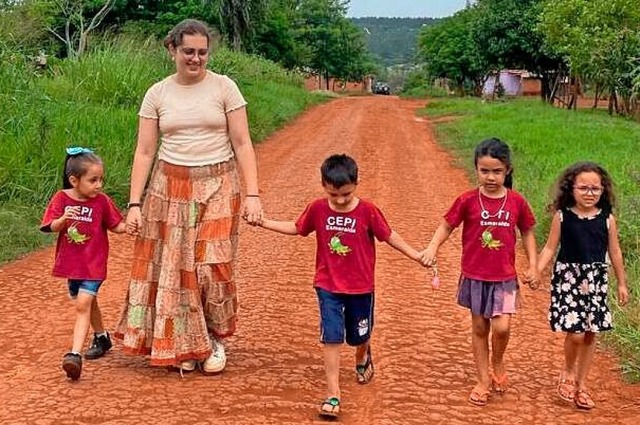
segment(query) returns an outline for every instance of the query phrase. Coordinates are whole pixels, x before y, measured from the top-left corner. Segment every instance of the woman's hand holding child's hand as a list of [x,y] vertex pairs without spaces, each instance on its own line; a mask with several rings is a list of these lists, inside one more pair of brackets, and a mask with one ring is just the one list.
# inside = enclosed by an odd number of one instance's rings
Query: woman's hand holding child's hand
[[257,227],[261,227],[263,222],[266,218],[263,209],[258,216],[252,220],[251,220],[247,214],[243,214],[242,217],[249,225]]
[[140,208],[136,207],[134,208],[130,208],[127,214],[126,221],[125,230],[128,235],[137,236],[139,233],[139,228],[140,230],[142,220]]
[[260,200],[258,197],[250,196],[251,197],[246,197],[243,208],[242,218],[249,224],[253,226],[259,226],[264,218],[264,214]]

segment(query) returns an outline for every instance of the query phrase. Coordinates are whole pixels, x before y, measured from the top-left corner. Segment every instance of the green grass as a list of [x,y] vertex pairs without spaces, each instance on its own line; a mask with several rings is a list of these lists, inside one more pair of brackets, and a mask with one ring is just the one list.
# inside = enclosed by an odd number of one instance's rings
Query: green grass
[[624,375],[631,381],[640,382],[640,270],[640,219],[637,212],[640,207],[640,124],[629,120],[608,116],[605,112],[588,110],[570,111],[554,108],[544,104],[537,99],[520,99],[504,102],[483,102],[475,98],[430,100],[423,113],[431,117],[456,116],[456,120],[436,124],[436,134],[439,141],[454,154],[459,164],[467,170],[471,179],[475,179],[472,154],[477,143],[489,137],[496,137],[508,142],[512,149],[514,164],[514,187],[529,200],[538,218],[537,237],[541,248],[547,236],[550,220],[546,207],[551,201],[552,186],[561,171],[573,162],[587,160],[598,162],[608,170],[614,180],[619,207],[614,211],[619,224],[621,245],[623,249],[632,301],[623,309],[618,308],[616,302],[611,302],[616,329],[604,339],[621,353]]
[[[40,234],[38,226],[43,211],[52,194],[61,187],[61,175],[65,146],[78,145],[94,148],[105,162],[105,190],[121,206],[128,199],[129,177],[136,137],[138,108],[144,93],[152,84],[173,72],[173,66],[158,40],[102,40],[99,47],[78,61],[52,60],[51,68],[44,72],[34,70],[26,59],[0,41],[0,230],[0,264],[51,242],[51,238]],[[248,111],[252,141],[258,143],[311,105],[324,101],[328,97],[304,91],[302,75],[285,70],[270,61],[224,50],[213,53],[209,67],[215,72],[228,75],[236,81],[249,104]]]

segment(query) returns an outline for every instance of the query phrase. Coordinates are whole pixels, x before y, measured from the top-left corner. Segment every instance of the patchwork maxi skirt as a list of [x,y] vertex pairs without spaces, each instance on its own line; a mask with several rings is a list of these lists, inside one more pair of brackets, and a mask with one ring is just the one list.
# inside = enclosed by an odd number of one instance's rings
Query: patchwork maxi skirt
[[130,281],[126,299],[114,336],[123,340],[125,354],[151,355],[150,364],[156,366],[172,366],[186,360],[205,360],[212,352],[211,337],[223,338],[235,332],[238,305],[234,268],[237,246],[240,203],[240,187],[235,159],[223,163],[199,167],[176,166],[159,160],[153,171],[142,209],[143,225],[135,243]]

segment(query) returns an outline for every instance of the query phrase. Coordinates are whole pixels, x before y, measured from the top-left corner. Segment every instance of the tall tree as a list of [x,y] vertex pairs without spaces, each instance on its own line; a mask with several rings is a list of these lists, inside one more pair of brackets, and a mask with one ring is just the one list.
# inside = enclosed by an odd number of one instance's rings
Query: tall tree
[[363,31],[350,21],[346,19],[341,19],[333,30],[335,33],[333,38],[334,42],[330,46],[330,55],[331,59],[329,63],[331,75],[339,79],[350,81],[361,81],[364,75],[372,73],[375,67],[366,49]]
[[[569,62],[572,72],[594,82],[608,91],[610,95],[609,110],[627,114],[631,112],[632,76],[640,55],[640,10],[636,0],[565,0],[561,2],[546,1],[542,10],[540,27],[550,45]],[[623,104],[614,104],[619,94]]]
[[427,72],[433,77],[446,78],[454,82],[459,95],[465,93],[464,85],[471,84],[477,92],[480,88],[485,75],[488,70],[488,66],[478,51],[471,32],[471,27],[477,13],[471,7],[458,12],[453,16],[445,19],[437,24],[424,27],[419,37],[419,55],[425,61]]
[[557,72],[562,63],[562,59],[551,51],[545,44],[542,34],[537,27],[540,17],[540,12],[543,0],[478,0],[473,7],[475,11],[475,17],[472,23],[472,38],[475,44],[475,49],[489,66],[494,69],[510,68],[525,69],[538,74],[542,80],[542,97],[550,102],[551,88]]
[[275,61],[290,69],[300,66],[304,63],[305,56],[308,56],[308,49],[296,37],[296,32],[295,25],[297,13],[296,9],[298,0],[270,0],[269,6],[261,20],[256,26],[255,31],[255,36],[247,50],[251,52],[262,55],[268,59]]
[[[329,90],[329,81],[334,72],[345,69],[339,62],[348,59],[343,56],[348,48],[344,46],[345,40],[349,40],[348,36],[342,37],[349,25],[356,26],[346,19],[346,12],[349,1],[345,0],[299,0],[296,10],[298,16],[296,24],[297,39],[307,47],[307,59],[304,64],[324,76],[326,86]],[[352,55],[357,48],[354,43],[350,47]],[[364,42],[359,48],[364,50]]]

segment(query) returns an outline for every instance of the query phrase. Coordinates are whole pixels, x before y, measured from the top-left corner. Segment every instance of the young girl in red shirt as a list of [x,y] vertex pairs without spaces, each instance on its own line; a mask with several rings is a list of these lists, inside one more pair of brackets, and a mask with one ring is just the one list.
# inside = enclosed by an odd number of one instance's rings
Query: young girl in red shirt
[[[529,262],[529,268],[523,280],[531,285],[536,281],[536,244],[534,236],[535,219],[532,210],[523,196],[511,189],[513,170],[509,146],[499,139],[489,139],[480,143],[475,149],[474,160],[479,187],[459,195],[444,217],[427,248],[421,253],[425,266],[434,266],[439,248],[446,240],[455,228],[462,224],[462,261],[458,292],[458,304],[469,309],[472,316],[472,347],[477,370],[477,382],[468,399],[471,404],[482,406],[487,404],[491,389],[502,394],[507,388],[507,374],[503,358],[510,337],[511,316],[515,314],[519,288],[515,266],[516,230],[520,231],[524,246]],[[490,362],[489,337],[491,333],[492,350]]]
[[125,233],[125,226],[122,216],[111,199],[102,192],[104,169],[102,160],[89,149],[76,147],[68,148],[63,171],[63,189],[54,194],[45,211],[40,228],[43,232],[58,232],[53,272],[54,276],[68,279],[69,296],[75,301],[76,317],[71,351],[65,354],[63,358],[62,367],[69,379],[76,380],[80,378],[82,369],[82,360],[81,351],[90,325],[94,331],[94,337],[90,347],[85,353],[85,359],[95,359],[104,355],[112,346],[109,334],[104,328],[101,314],[97,299],[97,293],[107,274],[107,262],[109,245],[107,230],[117,233]]

